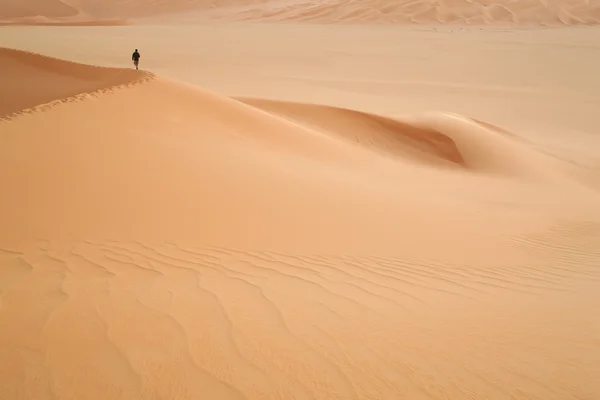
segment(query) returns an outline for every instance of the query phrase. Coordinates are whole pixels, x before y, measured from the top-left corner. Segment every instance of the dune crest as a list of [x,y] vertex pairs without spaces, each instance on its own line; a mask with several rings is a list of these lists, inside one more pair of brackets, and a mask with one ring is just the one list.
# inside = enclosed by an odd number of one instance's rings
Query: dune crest
[[[51,107],[53,102],[73,101],[78,98],[98,95],[115,89],[120,86],[130,86],[152,78],[152,73],[131,69],[101,67],[81,64],[45,56],[39,54],[12,49],[0,48],[0,63],[2,67],[2,73],[0,77],[0,85],[4,94],[0,99],[0,119],[10,118],[20,113],[33,111],[32,108],[41,109],[41,105],[47,103],[47,107]],[[24,75],[28,79],[17,79]]]

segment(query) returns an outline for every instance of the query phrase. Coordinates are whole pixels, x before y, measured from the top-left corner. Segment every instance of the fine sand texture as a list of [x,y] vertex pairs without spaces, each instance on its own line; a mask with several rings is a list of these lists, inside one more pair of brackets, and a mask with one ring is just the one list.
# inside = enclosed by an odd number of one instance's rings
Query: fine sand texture
[[[158,1],[144,3],[153,25],[107,26],[6,26],[0,28],[0,268],[0,400],[127,399],[228,399],[593,400],[600,398],[600,212],[600,85],[596,71],[600,61],[600,32],[590,27],[559,29],[314,24],[271,21],[275,2],[254,5],[269,21],[192,24],[202,6],[239,20],[241,3]],[[137,19],[140,1],[69,0],[68,6],[43,2],[2,2],[0,15],[11,25],[35,15],[69,24],[70,7],[77,10],[81,22]],[[141,50],[140,70],[133,69],[129,56],[135,47]],[[338,3],[328,11],[359,9],[357,2]],[[475,4],[452,1],[444,5],[458,12]],[[586,9],[594,2],[572,2],[561,8]],[[521,2],[506,2],[505,7],[514,11]],[[301,2],[287,8],[293,16]],[[594,15],[581,10],[581,20]]]

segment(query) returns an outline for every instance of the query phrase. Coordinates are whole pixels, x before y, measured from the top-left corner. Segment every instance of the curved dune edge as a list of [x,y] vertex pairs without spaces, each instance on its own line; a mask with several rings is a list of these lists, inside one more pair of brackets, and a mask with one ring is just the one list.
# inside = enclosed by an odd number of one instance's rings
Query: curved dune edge
[[341,139],[356,143],[362,146],[387,155],[408,157],[418,161],[425,161],[437,164],[465,167],[465,160],[452,139],[441,132],[407,123],[403,121],[360,111],[329,106],[257,99],[239,98],[242,102],[309,126],[314,129],[325,131]]
[[1,67],[0,84],[3,88],[3,95],[0,101],[0,120],[11,120],[21,115],[48,110],[62,103],[77,101],[110,93],[116,90],[134,86],[154,79],[155,75],[149,72],[132,69],[116,68],[88,65],[21,50],[5,48],[0,48],[0,63]]
[[303,125],[391,158],[399,158],[431,166],[450,168],[458,168],[474,172],[498,174],[508,176],[547,180],[562,179],[565,165],[560,161],[539,152],[514,133],[490,123],[454,113],[440,112],[401,118],[392,118],[365,112],[329,106],[250,98],[239,98],[240,101]]

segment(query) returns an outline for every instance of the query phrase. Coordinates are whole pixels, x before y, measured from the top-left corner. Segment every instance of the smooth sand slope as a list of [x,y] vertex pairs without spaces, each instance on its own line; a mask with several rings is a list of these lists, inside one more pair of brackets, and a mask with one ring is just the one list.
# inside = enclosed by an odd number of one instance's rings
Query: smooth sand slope
[[[451,113],[432,113],[399,119],[330,106],[244,97],[236,99],[140,71],[94,67],[11,50],[1,50],[2,88],[9,87],[0,122],[0,347],[0,399],[594,399],[600,396],[600,322],[595,316],[600,285],[600,197],[593,170],[538,151],[521,136],[490,123]],[[31,86],[10,86],[8,82],[26,80]]]
[[72,23],[105,24],[109,21],[133,22],[141,18],[179,15],[187,20],[194,11],[192,19],[283,21],[294,20],[326,22],[433,23],[461,23],[482,25],[513,24],[574,25],[587,24],[596,25],[600,19],[600,3],[596,0],[566,0],[556,1],[534,0],[441,0],[403,0],[391,2],[382,0],[354,0],[350,1],[332,0],[309,1],[271,0],[110,0],[103,1],[93,0],[46,1],[35,0],[4,0],[0,5],[0,22],[39,23],[45,24],[53,22]]

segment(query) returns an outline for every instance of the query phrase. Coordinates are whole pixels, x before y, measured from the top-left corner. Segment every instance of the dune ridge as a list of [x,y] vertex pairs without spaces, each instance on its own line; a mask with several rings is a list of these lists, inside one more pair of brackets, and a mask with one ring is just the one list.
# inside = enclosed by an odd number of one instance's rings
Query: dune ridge
[[[0,101],[0,120],[12,119],[23,114],[41,111],[54,107],[57,103],[76,101],[109,93],[120,88],[128,87],[145,82],[154,78],[153,73],[131,69],[114,68],[86,65],[29,52],[14,49],[0,48],[0,61],[3,73],[0,79],[0,85],[3,89],[3,95]],[[27,79],[15,80],[14,77],[25,73]]]
[[66,25],[71,22],[98,25],[117,21],[134,23],[152,17],[177,18],[178,14],[190,19],[192,12],[199,19],[271,21],[306,21],[324,23],[373,23],[434,24],[519,25],[595,25],[600,21],[600,5],[590,1],[574,0],[551,2],[540,0],[511,1],[503,0],[479,0],[475,1],[453,0],[403,0],[392,4],[382,0],[355,0],[351,1],[329,0],[312,1],[262,0],[247,1],[231,0],[208,1],[204,0],[113,0],[101,2],[94,0],[71,0],[66,4],[60,1],[48,2],[29,0],[25,3],[14,0],[0,4],[0,21],[33,24],[36,18],[46,18],[46,24],[52,20]]
[[[20,116],[0,123],[0,186],[7,195],[0,200],[0,398],[23,399],[87,398],[118,399],[194,398],[243,399],[376,399],[555,398],[574,400],[600,394],[599,324],[589,315],[598,303],[600,279],[600,192],[564,175],[565,163],[536,151],[512,132],[482,120],[442,112],[398,118],[317,104],[228,96],[142,71],[89,66],[15,50],[0,50],[0,59],[11,100],[3,105],[2,114]],[[31,86],[9,86],[26,77]]]

